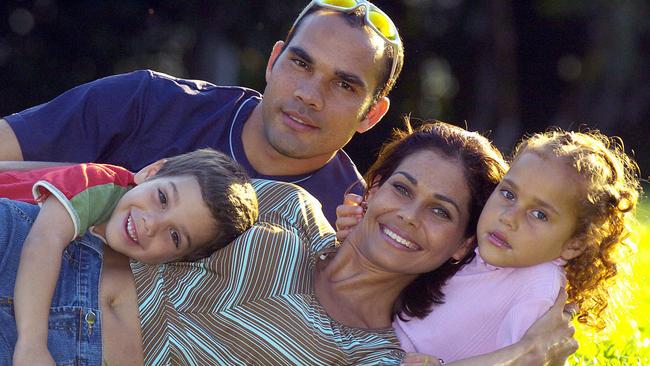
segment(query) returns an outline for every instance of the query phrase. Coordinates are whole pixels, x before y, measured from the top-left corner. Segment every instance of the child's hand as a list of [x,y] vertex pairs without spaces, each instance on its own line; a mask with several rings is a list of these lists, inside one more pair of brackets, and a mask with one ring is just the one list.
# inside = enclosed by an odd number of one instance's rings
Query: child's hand
[[438,366],[443,365],[440,359],[434,356],[429,355],[420,353],[407,353],[402,361],[401,365],[410,366]]
[[39,342],[21,342],[20,337],[14,349],[13,360],[13,366],[30,366],[34,365],[45,366],[55,366],[55,363],[47,348],[47,344],[39,344]]
[[362,197],[358,195],[350,193],[345,196],[343,204],[338,206],[336,210],[337,218],[336,223],[335,221],[337,231],[336,236],[339,242],[343,242],[347,237],[352,229],[358,224],[363,216],[363,209],[361,205]]

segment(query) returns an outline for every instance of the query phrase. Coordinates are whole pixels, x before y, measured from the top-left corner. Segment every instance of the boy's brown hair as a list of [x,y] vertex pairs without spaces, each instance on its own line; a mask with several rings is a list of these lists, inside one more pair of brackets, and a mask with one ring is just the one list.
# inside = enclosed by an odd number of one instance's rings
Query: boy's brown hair
[[258,206],[257,197],[248,175],[240,165],[224,154],[214,150],[205,148],[166,159],[159,171],[155,174],[155,178],[174,176],[191,176],[196,179],[200,187],[203,200],[208,207],[216,224],[216,235],[207,245],[200,245],[194,252],[181,259],[187,261],[193,261],[210,255],[215,251],[222,248],[250,227],[256,220],[258,216]]

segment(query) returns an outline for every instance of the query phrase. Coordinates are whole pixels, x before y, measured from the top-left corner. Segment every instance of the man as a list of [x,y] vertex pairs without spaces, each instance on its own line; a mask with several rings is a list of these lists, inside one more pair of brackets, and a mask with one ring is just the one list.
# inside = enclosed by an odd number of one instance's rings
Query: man
[[[274,46],[267,64],[265,79],[267,83],[263,96],[252,90],[239,87],[220,87],[201,81],[179,79],[152,71],[142,71],[105,78],[71,89],[49,102],[6,117],[0,123],[0,160],[27,160],[75,162],[95,161],[120,165],[135,171],[156,160],[203,147],[211,147],[225,152],[243,165],[252,177],[284,181],[301,185],[319,200],[329,221],[334,223],[336,206],[340,203],[347,188],[360,178],[359,172],[342,149],[356,132],[363,133],[379,122],[389,108],[388,94],[399,74],[403,63],[403,48],[393,22],[373,5],[361,1],[349,10],[331,9],[328,0],[310,3],[291,29],[285,42],[278,41]],[[370,11],[382,16],[379,22],[367,15]],[[353,13],[345,17],[339,15]]]

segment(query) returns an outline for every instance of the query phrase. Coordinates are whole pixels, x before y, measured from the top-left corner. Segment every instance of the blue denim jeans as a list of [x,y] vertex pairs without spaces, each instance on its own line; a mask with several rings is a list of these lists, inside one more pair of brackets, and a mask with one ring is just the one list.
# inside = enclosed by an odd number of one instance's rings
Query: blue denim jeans
[[[63,253],[60,273],[51,305],[49,317],[48,348],[57,365],[102,365],[101,313],[99,309],[99,287],[102,264],[103,244],[101,240],[88,233],[71,243]],[[17,334],[14,312],[13,292],[23,243],[39,211],[38,206],[0,198],[0,365],[11,365]]]

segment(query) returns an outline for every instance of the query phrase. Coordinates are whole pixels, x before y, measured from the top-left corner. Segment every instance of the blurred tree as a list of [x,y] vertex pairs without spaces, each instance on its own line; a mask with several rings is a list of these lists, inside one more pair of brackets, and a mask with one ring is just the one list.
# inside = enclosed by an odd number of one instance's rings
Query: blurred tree
[[[411,112],[414,117],[444,120],[487,133],[504,151],[508,151],[522,133],[544,130],[550,125],[573,129],[583,124],[623,137],[627,147],[634,150],[645,175],[650,171],[650,145],[643,140],[650,130],[650,6],[645,0],[492,0],[479,2],[459,0],[376,0],[377,4],[397,22],[406,47],[406,63],[400,80],[391,95],[392,107],[386,119],[371,131],[354,139],[347,149],[362,170],[366,169],[381,143],[389,136],[391,129],[401,126],[401,115]],[[264,87],[264,68],[273,43],[283,38],[306,0],[272,1],[268,0],[216,1],[135,0],[127,2],[111,0],[75,1],[37,0],[29,1],[9,0],[0,3],[0,115],[5,115],[48,100],[74,86],[100,77],[141,68],[151,68],[177,76],[209,80],[216,83],[245,85],[261,91]]]

